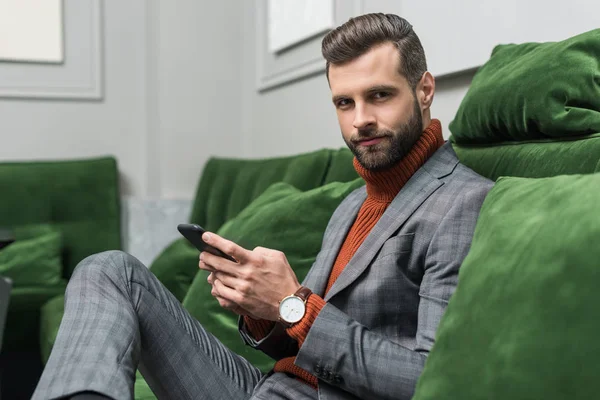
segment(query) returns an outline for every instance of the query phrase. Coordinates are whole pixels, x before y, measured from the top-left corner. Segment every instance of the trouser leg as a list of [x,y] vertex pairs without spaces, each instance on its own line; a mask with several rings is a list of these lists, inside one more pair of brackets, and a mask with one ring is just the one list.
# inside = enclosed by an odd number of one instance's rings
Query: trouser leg
[[54,399],[85,391],[94,391],[117,399],[132,398],[135,372],[138,365],[151,388],[159,398],[248,399],[261,377],[261,372],[245,360],[229,350],[207,331],[182,307],[180,303],[139,260],[124,252],[110,251],[88,257],[78,265],[68,285],[65,300],[65,312],[53,350],[34,395],[33,399]]

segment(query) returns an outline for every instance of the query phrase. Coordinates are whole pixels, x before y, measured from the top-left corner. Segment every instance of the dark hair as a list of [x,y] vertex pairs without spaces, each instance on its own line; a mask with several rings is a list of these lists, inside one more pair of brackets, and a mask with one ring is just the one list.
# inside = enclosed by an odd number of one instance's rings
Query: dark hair
[[400,52],[400,71],[414,90],[427,68],[424,51],[420,41],[409,22],[403,18],[393,14],[373,13],[352,18],[347,22],[328,33],[322,41],[322,53],[326,61],[326,72],[328,79],[329,65],[334,64],[342,64],[358,57],[367,52],[374,46],[387,42],[394,43]]

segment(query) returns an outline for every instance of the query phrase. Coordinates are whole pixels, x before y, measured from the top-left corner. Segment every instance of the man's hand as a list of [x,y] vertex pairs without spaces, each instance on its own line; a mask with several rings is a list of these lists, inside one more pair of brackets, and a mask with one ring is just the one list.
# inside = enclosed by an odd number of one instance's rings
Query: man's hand
[[260,318],[277,322],[279,314],[278,308],[279,301],[295,292],[301,287],[283,252],[260,247],[250,251],[213,233],[206,233],[202,236],[205,242],[217,248],[236,259],[238,264],[207,252],[201,252],[200,257],[199,268],[211,272],[207,280],[212,286],[211,294],[216,297],[222,307],[229,309],[241,315],[247,315],[253,318]]

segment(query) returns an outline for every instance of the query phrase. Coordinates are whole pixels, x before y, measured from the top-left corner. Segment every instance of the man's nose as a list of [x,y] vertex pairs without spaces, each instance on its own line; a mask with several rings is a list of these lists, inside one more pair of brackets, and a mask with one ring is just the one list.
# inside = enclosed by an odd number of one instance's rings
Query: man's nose
[[353,127],[358,130],[362,130],[375,124],[376,120],[373,114],[366,105],[356,104],[355,109],[355,113],[353,123]]

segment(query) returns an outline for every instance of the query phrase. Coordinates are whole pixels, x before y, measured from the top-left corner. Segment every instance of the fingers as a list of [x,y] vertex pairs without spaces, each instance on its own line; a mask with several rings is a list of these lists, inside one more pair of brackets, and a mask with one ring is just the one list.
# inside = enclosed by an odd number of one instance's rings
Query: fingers
[[[218,289],[223,284],[216,278],[217,272],[211,272],[207,278],[208,283],[212,286],[211,295],[216,298],[220,305],[220,306],[233,312],[239,315],[246,316],[255,319],[260,319],[254,315],[234,302],[219,295],[219,291]],[[216,282],[220,282],[218,283],[215,285]]]
[[198,266],[199,264],[199,268],[206,271],[211,272],[215,271],[215,268],[205,263],[204,261],[200,260]]
[[199,257],[200,259],[199,264],[199,268],[211,272],[216,271],[220,271],[235,276],[237,276],[240,269],[240,264],[232,262],[224,258],[210,253],[205,251],[205,252],[200,253]]
[[240,315],[248,315],[254,317],[251,313],[245,310],[239,303],[241,302],[242,298],[238,292],[224,284],[220,280],[216,278],[213,272],[208,279],[212,286],[211,295],[217,299],[221,307],[228,309]]
[[231,256],[239,262],[245,262],[251,254],[251,252],[247,250],[233,242],[223,238],[216,234],[209,232],[205,232],[202,237],[203,241],[212,246]]
[[213,286],[217,282],[228,288],[233,290],[242,294],[248,294],[250,288],[250,284],[246,281],[222,272],[218,271],[214,271],[209,275],[213,275],[211,279]]

